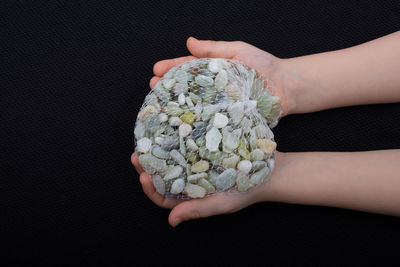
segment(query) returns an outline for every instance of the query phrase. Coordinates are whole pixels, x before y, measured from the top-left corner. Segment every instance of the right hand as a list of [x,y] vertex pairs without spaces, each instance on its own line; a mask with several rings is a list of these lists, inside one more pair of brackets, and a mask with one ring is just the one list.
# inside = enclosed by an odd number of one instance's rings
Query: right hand
[[272,95],[278,95],[280,98],[280,102],[282,109],[282,116],[290,114],[293,109],[295,102],[291,95],[293,84],[291,81],[287,80],[286,71],[284,71],[284,60],[276,57],[269,53],[247,43],[240,41],[227,42],[223,41],[198,40],[190,36],[187,41],[187,47],[193,56],[188,56],[164,60],[157,62],[154,66],[153,70],[155,75],[150,81],[150,87],[153,88],[162,76],[171,68],[184,62],[200,58],[223,58],[236,60],[241,62],[250,67],[255,69],[260,73],[273,82],[273,86],[271,87]]

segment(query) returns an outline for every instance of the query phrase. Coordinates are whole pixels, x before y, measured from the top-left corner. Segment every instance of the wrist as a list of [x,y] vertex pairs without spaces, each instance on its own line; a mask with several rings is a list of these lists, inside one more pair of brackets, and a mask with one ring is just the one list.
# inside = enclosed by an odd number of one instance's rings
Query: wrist
[[278,66],[276,74],[274,78],[274,87],[276,87],[277,92],[274,92],[279,95],[281,99],[281,103],[283,112],[282,117],[292,114],[301,113],[303,103],[301,101],[302,96],[306,92],[304,88],[307,88],[305,76],[301,69],[297,63],[297,59],[278,59]]

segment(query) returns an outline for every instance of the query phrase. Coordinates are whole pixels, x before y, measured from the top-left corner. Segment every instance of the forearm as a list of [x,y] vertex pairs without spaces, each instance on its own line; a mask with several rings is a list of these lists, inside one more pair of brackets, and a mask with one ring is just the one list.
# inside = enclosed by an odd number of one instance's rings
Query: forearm
[[313,205],[320,205],[345,208],[392,215],[400,216],[400,150],[384,150],[380,151],[343,153],[337,152],[278,153],[276,168],[270,180],[263,188],[261,200]]
[[341,50],[282,60],[284,80],[289,84],[288,89],[295,104],[289,113],[306,113],[331,108],[354,105],[400,102],[400,31],[386,36],[357,46]]

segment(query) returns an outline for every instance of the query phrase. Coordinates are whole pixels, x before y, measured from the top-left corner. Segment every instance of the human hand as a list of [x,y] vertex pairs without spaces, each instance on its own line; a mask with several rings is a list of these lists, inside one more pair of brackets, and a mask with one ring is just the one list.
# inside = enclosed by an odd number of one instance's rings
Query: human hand
[[190,36],[187,41],[187,47],[192,55],[171,59],[163,60],[156,63],[153,68],[154,76],[150,81],[150,87],[153,88],[162,76],[171,68],[184,62],[200,58],[225,58],[239,61],[250,67],[255,69],[272,83],[271,90],[272,95],[276,95],[280,97],[280,102],[282,109],[282,117],[290,114],[294,107],[295,103],[292,93],[295,89],[296,83],[288,77],[284,59],[281,59],[273,55],[247,43],[240,41],[227,42],[223,41],[198,40]]
[[140,183],[145,194],[157,205],[163,208],[172,209],[168,219],[171,226],[175,227],[184,221],[217,215],[233,213],[238,211],[257,202],[274,200],[275,191],[274,187],[275,181],[281,179],[278,177],[281,173],[281,166],[286,166],[283,163],[283,153],[275,152],[275,158],[276,166],[274,171],[268,181],[245,192],[228,192],[218,193],[204,198],[187,200],[172,198],[168,198],[161,195],[154,188],[150,175],[146,173],[140,165],[136,153],[132,153],[131,160],[137,171],[140,175]]

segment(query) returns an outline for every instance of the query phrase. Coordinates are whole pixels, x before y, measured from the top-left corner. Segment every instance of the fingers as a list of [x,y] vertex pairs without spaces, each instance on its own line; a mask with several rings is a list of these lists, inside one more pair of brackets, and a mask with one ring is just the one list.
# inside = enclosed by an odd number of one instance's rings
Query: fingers
[[197,58],[193,56],[183,56],[185,57],[181,57],[172,59],[163,60],[156,63],[153,68],[153,71],[155,75],[160,77],[164,75],[168,70],[175,66],[180,64]]
[[220,41],[202,40],[198,40],[192,37],[187,39],[187,47],[191,54],[199,58],[204,57],[213,57],[226,58],[230,59],[234,57],[239,53],[240,49],[243,49],[248,44],[238,41],[230,42]]
[[169,222],[171,226],[175,227],[184,221],[206,217],[207,217],[224,213],[229,213],[234,211],[233,207],[242,208],[240,204],[242,200],[240,195],[231,195],[220,194],[212,196],[201,199],[195,199],[188,201],[182,203],[173,208],[169,216]]
[[184,200],[172,198],[166,198],[157,192],[154,187],[151,179],[150,175],[143,171],[140,175],[140,183],[142,184],[142,188],[145,194],[157,205],[164,208],[168,208],[170,209],[174,207],[180,203],[184,201]]
[[154,76],[153,76],[150,81],[150,88],[153,89],[154,87],[160,79],[160,77]]
[[137,172],[140,174],[144,171],[139,162],[138,157],[136,153],[133,153],[131,156],[131,161],[132,163],[135,167]]

